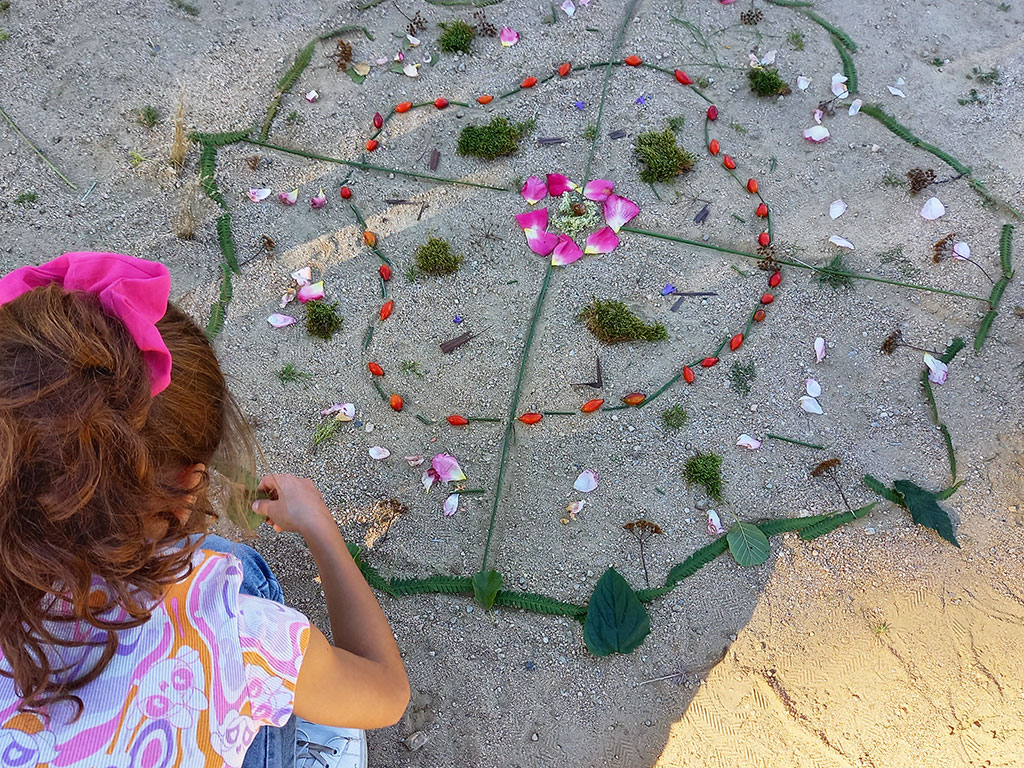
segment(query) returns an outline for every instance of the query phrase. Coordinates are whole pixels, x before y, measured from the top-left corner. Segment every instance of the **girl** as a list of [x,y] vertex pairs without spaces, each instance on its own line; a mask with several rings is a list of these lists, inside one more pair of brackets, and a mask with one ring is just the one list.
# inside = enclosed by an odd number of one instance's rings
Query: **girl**
[[267,498],[251,505],[278,530],[302,534],[320,571],[335,646],[302,614],[282,604],[280,588],[263,559],[250,548],[204,534],[213,516],[210,468],[244,468],[242,419],[206,337],[186,315],[168,302],[170,279],[165,266],[117,254],[71,253],[40,267],[24,267],[0,279],[0,766],[96,768],[366,766],[364,729],[395,724],[408,703],[409,687],[399,652],[385,616],[359,572],[320,494],[311,482],[288,475],[267,475],[258,486]]

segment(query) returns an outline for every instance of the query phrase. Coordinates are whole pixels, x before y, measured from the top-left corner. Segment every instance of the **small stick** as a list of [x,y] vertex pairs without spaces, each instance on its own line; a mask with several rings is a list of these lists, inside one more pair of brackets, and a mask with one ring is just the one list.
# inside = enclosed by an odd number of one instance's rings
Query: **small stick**
[[486,422],[499,423],[503,420],[499,418],[490,417],[465,416],[466,420],[471,422],[475,421],[480,422]]
[[440,347],[443,353],[449,354],[472,339],[489,330],[489,327],[481,331],[476,333],[467,332],[440,344]]
[[38,156],[67,186],[73,190],[77,191],[78,187],[65,176],[21,130],[9,115],[0,106],[0,116],[3,116],[15,132]]
[[542,414],[546,416],[575,416],[577,412],[555,411],[542,411]]
[[422,423],[426,425],[432,425],[433,423],[432,421],[417,413],[415,414],[415,418]]
[[718,292],[706,291],[700,291],[684,292],[674,291],[669,295],[684,297],[718,296]]
[[487,493],[486,489],[480,488],[475,489],[457,490],[453,492],[463,495],[475,495]]
[[440,154],[439,150],[433,149],[431,152],[429,163],[429,169],[433,171],[437,170],[439,164]]
[[656,682],[668,680],[687,675],[687,671],[683,671],[642,681],[637,685],[644,685]]
[[545,138],[538,138],[536,142],[540,145],[557,145],[565,143],[569,140],[563,137],[547,137]]

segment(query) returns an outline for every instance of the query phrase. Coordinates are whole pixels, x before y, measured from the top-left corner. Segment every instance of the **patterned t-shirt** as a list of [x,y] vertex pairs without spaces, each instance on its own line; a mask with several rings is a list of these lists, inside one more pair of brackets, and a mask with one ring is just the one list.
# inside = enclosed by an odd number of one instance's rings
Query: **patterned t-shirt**
[[[292,713],[296,681],[309,639],[309,619],[291,608],[263,599],[239,594],[243,568],[234,556],[199,549],[194,557],[194,569],[187,579],[170,587],[146,624],[120,632],[117,653],[98,678],[75,692],[85,705],[81,717],[71,722],[75,707],[67,701],[50,706],[49,718],[17,711],[19,702],[11,678],[0,676],[0,767],[10,768],[237,768],[261,725],[282,726]],[[85,645],[92,635],[102,641],[106,635],[80,623],[68,629],[83,646],[52,651],[66,664],[89,667],[102,650]],[[0,653],[0,668],[10,668]]]

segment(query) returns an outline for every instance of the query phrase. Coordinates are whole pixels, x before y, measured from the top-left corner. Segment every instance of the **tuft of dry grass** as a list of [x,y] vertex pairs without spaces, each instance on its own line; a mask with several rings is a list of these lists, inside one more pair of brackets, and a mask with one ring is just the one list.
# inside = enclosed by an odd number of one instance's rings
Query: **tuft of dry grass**
[[183,89],[178,102],[178,106],[173,121],[173,134],[169,156],[169,160],[176,173],[180,175],[184,169],[185,159],[189,144],[185,124],[185,94]]
[[199,182],[191,182],[185,186],[179,199],[178,206],[174,214],[172,222],[172,230],[175,236],[182,240],[190,240],[194,238],[197,231],[198,224]]

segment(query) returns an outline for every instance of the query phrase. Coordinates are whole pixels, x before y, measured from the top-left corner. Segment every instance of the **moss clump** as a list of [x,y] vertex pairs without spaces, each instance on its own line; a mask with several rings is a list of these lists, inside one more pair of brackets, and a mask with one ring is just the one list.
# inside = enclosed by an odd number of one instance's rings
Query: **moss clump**
[[752,92],[759,96],[771,96],[789,93],[790,89],[786,82],[780,77],[778,70],[765,67],[757,66],[750,69],[748,75]]
[[640,176],[643,181],[648,183],[669,181],[692,168],[697,160],[695,156],[676,144],[676,135],[671,128],[667,128],[662,133],[652,131],[642,133],[637,137],[636,148],[636,156],[642,166]]
[[594,299],[577,315],[578,319],[583,320],[592,334],[602,342],[610,344],[633,341],[661,341],[668,339],[668,332],[662,323],[646,324],[622,302],[608,299]]
[[330,303],[320,300],[315,300],[306,302],[306,328],[309,335],[326,340],[330,339],[336,331],[341,330],[344,319],[339,315],[337,302]]
[[721,472],[722,456],[712,453],[704,453],[698,452],[686,461],[683,474],[688,484],[698,485],[704,488],[710,498],[716,501],[722,501],[723,478]]
[[756,377],[756,369],[754,364],[750,362],[744,363],[737,362],[733,363],[728,375],[728,377],[734,389],[744,396],[750,393],[753,381]]
[[460,52],[469,54],[471,50],[471,43],[475,35],[475,29],[464,21],[458,20],[453,22],[439,24],[442,32],[438,39],[438,44],[441,51],[451,53]]
[[834,290],[853,287],[852,279],[848,275],[849,269],[842,254],[838,252],[830,261],[827,265],[814,273],[813,278],[822,285],[827,285]]
[[418,247],[415,256],[415,269],[419,272],[437,276],[447,275],[456,272],[464,261],[464,256],[453,252],[449,243],[444,239],[437,237],[430,237],[426,243]]
[[136,121],[140,124],[147,128],[152,128],[160,121],[160,117],[156,108],[151,105],[144,105],[136,112]]
[[468,125],[461,130],[457,145],[457,151],[459,155],[476,157],[487,160],[492,160],[498,157],[514,154],[518,148],[518,141],[535,127],[534,121],[515,124],[503,117],[499,117],[484,125]]
[[662,412],[662,420],[665,427],[671,430],[678,430],[684,427],[688,421],[688,412],[678,404]]

